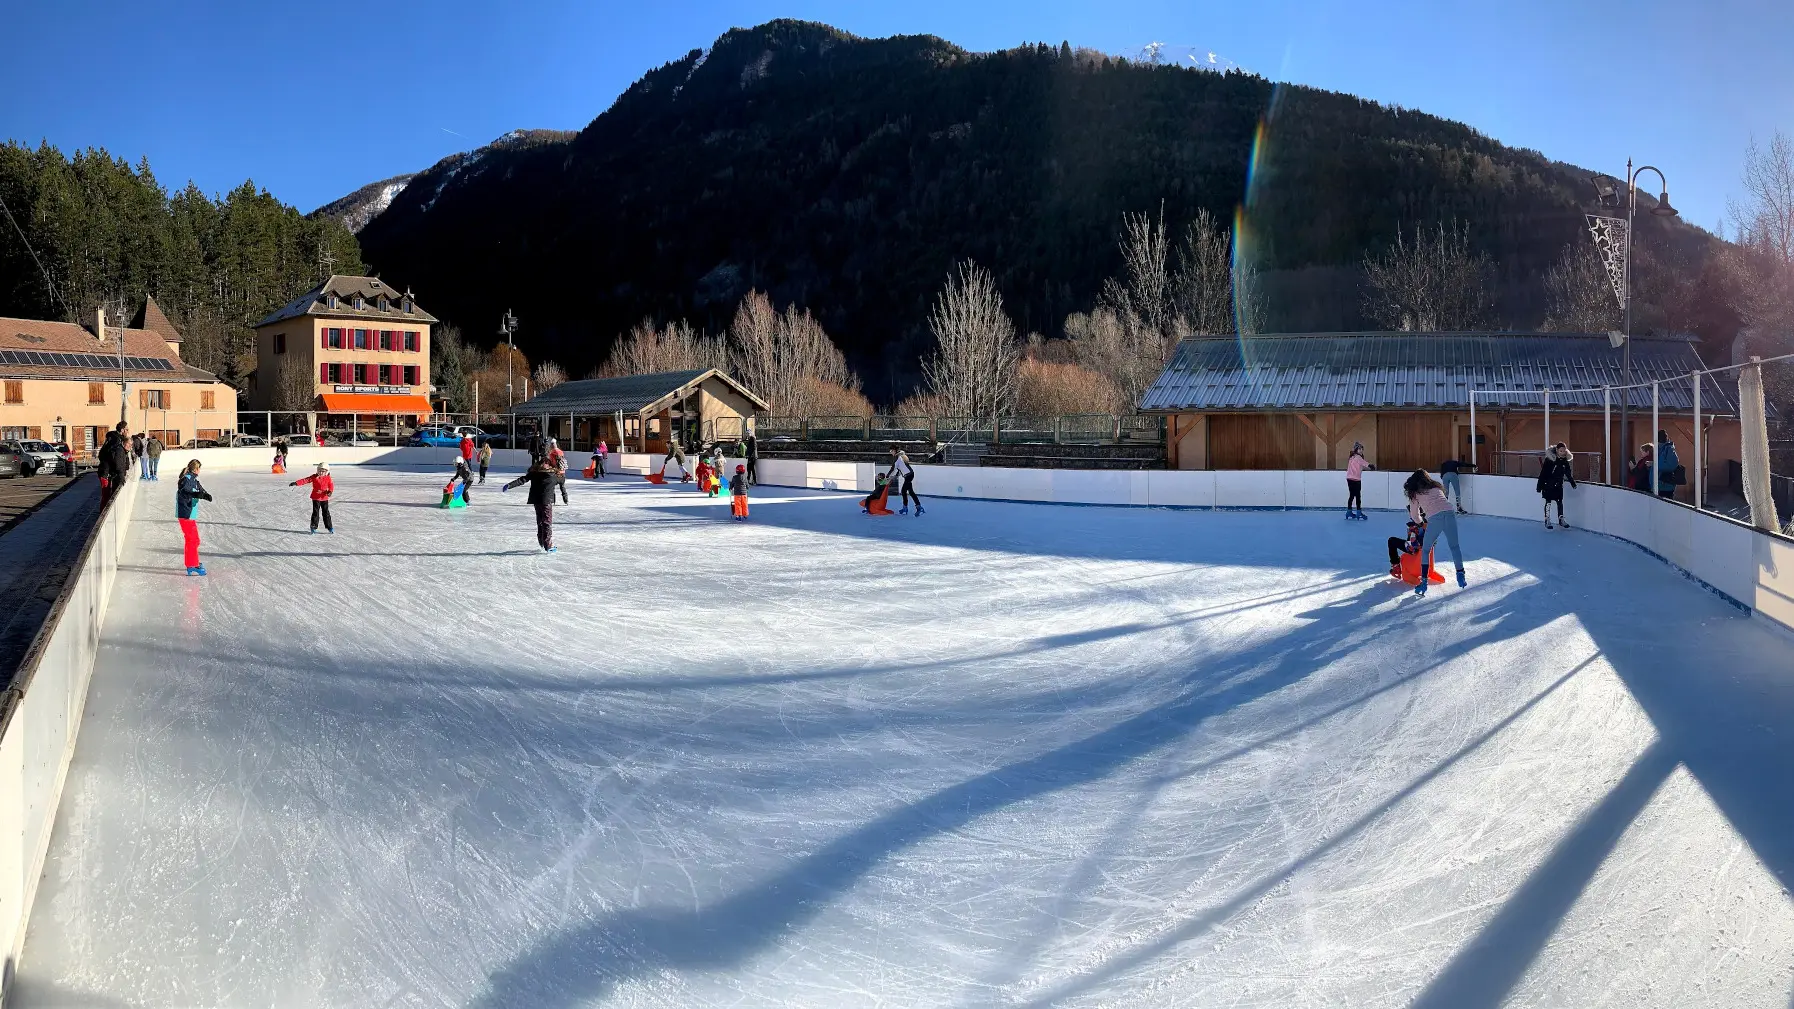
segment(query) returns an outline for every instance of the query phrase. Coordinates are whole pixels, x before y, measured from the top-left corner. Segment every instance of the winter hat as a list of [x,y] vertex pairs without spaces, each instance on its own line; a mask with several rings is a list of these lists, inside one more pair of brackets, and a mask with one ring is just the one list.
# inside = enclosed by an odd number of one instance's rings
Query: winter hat
[[745,465],[738,465],[736,468],[736,472],[739,473],[745,472]]
[[329,466],[327,462],[319,462],[316,467],[318,472],[328,472]]

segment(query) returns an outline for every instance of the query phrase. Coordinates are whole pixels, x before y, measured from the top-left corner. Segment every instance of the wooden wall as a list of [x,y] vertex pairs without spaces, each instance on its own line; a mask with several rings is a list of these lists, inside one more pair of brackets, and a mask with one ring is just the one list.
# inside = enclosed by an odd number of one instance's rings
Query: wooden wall
[[1224,470],[1314,470],[1314,435],[1294,414],[1214,414],[1208,418],[1210,468]]
[[1423,469],[1433,473],[1444,459],[1456,457],[1453,417],[1447,413],[1430,413],[1394,414],[1386,413],[1377,415],[1377,448],[1374,462],[1381,469],[1403,471]]

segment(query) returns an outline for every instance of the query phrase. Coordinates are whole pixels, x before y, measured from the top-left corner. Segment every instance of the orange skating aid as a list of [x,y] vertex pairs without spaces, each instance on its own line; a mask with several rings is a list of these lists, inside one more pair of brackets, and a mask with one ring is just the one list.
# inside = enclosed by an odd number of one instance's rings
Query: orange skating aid
[[889,486],[887,483],[880,491],[877,497],[870,501],[866,510],[868,515],[882,515],[887,516],[895,514],[888,507]]
[[[1400,577],[1403,582],[1410,585],[1418,585],[1420,580],[1420,557],[1418,553],[1403,553],[1401,557],[1400,570]],[[1440,573],[1433,552],[1428,552],[1429,584],[1440,584],[1446,581],[1445,577]]]
[[287,472],[286,468],[282,464],[278,457],[272,464],[271,472],[275,475],[281,475]]
[[647,473],[643,475],[648,482],[659,485],[665,483],[664,475],[657,473]]

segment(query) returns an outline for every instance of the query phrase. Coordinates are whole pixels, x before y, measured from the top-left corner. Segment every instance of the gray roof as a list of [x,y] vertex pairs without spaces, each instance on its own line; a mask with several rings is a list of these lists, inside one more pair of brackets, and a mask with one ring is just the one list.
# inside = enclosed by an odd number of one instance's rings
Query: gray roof
[[[293,318],[308,316],[402,323],[435,323],[439,321],[414,302],[410,313],[402,311],[401,302],[406,295],[380,279],[371,277],[334,275],[260,320],[253,329]],[[382,295],[389,299],[389,309],[383,312],[378,309],[379,299]],[[364,298],[364,308],[358,310],[353,307],[356,294]],[[329,307],[328,297],[331,293],[337,296],[336,308]]]
[[[1141,409],[1146,412],[1341,409],[1465,410],[1471,390],[1565,390],[1621,384],[1621,351],[1612,347],[1605,334],[1537,333],[1395,333],[1359,332],[1203,337],[1181,340],[1169,365],[1142,397]],[[1690,337],[1633,337],[1632,382],[1663,380],[1659,402],[1664,410],[1687,411],[1693,407],[1689,373],[1703,367]],[[1735,379],[1703,381],[1703,411],[1735,413]],[[1541,396],[1478,396],[1478,408],[1539,408]],[[1598,393],[1553,395],[1552,408],[1601,410],[1602,395]],[[1649,387],[1629,394],[1633,409],[1650,409]],[[1618,408],[1622,394],[1615,392],[1611,403]]]
[[558,385],[508,410],[511,414],[521,416],[602,416],[620,411],[631,415],[715,376],[764,409],[765,402],[717,369],[701,369],[640,375],[572,381]]

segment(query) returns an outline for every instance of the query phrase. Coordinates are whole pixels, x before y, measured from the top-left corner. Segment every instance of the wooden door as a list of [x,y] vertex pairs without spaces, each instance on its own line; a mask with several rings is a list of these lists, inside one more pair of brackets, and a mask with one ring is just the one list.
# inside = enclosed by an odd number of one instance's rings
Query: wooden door
[[1448,413],[1433,414],[1379,414],[1377,420],[1377,445],[1373,462],[1381,469],[1399,471],[1423,469],[1433,473],[1443,460],[1456,457],[1452,418]]
[[1310,470],[1314,468],[1315,438],[1295,415],[1253,414],[1213,414],[1208,417],[1210,464],[1216,470]]

